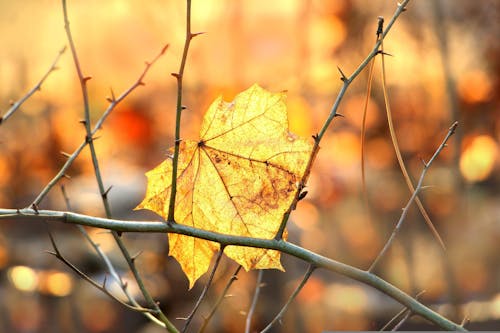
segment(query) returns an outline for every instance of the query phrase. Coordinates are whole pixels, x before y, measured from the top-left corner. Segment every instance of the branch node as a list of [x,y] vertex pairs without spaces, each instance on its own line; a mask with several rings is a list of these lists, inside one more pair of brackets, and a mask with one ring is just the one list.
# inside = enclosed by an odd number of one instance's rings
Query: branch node
[[341,75],[341,81],[346,82],[348,81],[347,77],[339,66],[337,66],[337,68]]

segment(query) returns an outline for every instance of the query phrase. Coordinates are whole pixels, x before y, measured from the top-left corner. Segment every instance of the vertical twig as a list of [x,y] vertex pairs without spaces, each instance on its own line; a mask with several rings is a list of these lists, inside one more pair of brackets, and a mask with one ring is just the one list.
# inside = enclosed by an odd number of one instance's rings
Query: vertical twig
[[183,91],[183,82],[184,72],[190,44],[192,39],[202,33],[191,33],[191,0],[186,0],[186,33],[184,47],[180,67],[177,73],[170,74],[175,77],[177,81],[177,98],[176,107],[174,152],[172,164],[172,173],[171,190],[169,204],[169,210],[167,220],[169,222],[175,222],[175,206],[177,178],[178,164],[179,151],[181,139],[180,137],[181,115],[184,108],[185,108],[182,103]]
[[426,164],[424,161],[424,167],[420,176],[418,183],[409,200],[404,208],[400,217],[390,237],[368,270],[368,272],[372,272],[380,260],[385,254],[392,243],[395,237],[399,231],[402,225],[413,202],[416,200],[418,192],[422,189],[423,180],[429,168],[439,154],[446,146],[448,139],[452,136],[455,131],[458,124],[457,122],[454,122],[449,129],[446,136],[431,158]]
[[60,58],[66,49],[65,45],[58,53],[56,57],[46,73],[42,77],[36,85],[30,90],[20,99],[14,103],[12,105],[6,112],[3,116],[0,116],[0,125],[2,124],[18,110],[24,102],[32,96],[36,92],[41,90],[42,85],[50,74],[54,71],[58,69],[57,64]]
[[304,275],[303,279],[294,291],[280,311],[273,319],[260,333],[264,333],[269,332],[269,331],[276,322],[281,322],[282,319],[285,313],[290,305],[302,289],[308,280],[315,269],[316,268],[314,265],[310,264],[308,269]]
[[254,293],[251,305],[247,314],[245,329],[245,333],[250,333],[252,320],[258,300],[261,288],[262,288],[262,283],[263,273],[263,269],[259,270]]
[[[91,130],[91,124],[89,103],[87,87],[87,82],[90,78],[83,75],[81,67],[78,58],[75,45],[71,33],[67,10],[66,0],[62,0],[65,26],[66,33],[72,54],[75,66],[80,83],[84,106],[84,112],[85,118],[84,123],[86,132],[86,136],[85,140],[89,146],[95,175],[107,218],[111,218],[111,209],[107,198],[108,192],[104,187],[96,152],[93,142],[93,134]],[[167,331],[178,333],[177,329],[164,314],[147,290],[137,269],[134,260],[119,235],[116,231],[112,231],[112,236],[120,249],[139,287],[149,306],[153,308],[158,314],[159,319],[163,322]]]
[[200,305],[205,297],[212,282],[216,271],[217,270],[224,251],[224,247],[225,246],[221,245],[213,268],[211,272],[208,280],[193,309],[186,319],[186,323],[181,331],[182,333],[186,332],[187,329]]
[[225,287],[223,291],[217,300],[210,312],[204,319],[203,323],[198,332],[199,333],[203,333],[208,324],[210,320],[213,316],[221,303],[227,296],[229,289],[233,283],[235,281],[238,279],[237,276],[242,267],[243,266],[239,265],[236,270],[231,277]]

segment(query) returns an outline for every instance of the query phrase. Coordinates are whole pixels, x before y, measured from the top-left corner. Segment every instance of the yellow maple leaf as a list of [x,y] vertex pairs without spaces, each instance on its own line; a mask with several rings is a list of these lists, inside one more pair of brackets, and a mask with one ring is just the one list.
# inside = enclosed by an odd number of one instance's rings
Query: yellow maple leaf
[[[187,140],[181,142],[178,165],[177,191],[175,206],[175,219],[176,223],[225,234],[272,239],[276,234],[284,215],[292,203],[304,174],[313,148],[313,142],[289,133],[285,93],[270,93],[256,84],[237,95],[232,103],[224,102],[221,96],[212,103],[204,117],[198,141]],[[191,289],[197,279],[207,271],[212,257],[219,248],[217,243],[182,235],[169,234],[169,254],[177,259],[189,280]],[[135,209],[149,209],[167,219],[171,188],[172,162],[170,158],[146,174],[148,181],[147,191],[143,201]],[[275,268],[282,270],[279,251],[235,246],[227,246],[224,253],[248,270],[252,269]]]

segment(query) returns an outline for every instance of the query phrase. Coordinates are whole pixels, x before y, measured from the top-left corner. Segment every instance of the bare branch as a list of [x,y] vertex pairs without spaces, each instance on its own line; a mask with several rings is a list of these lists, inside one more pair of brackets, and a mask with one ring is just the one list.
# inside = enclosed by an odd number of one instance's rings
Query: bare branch
[[449,129],[447,134],[442,142],[433,155],[429,161],[425,164],[416,187],[412,195],[403,210],[399,220],[396,225],[390,237],[368,270],[368,272],[372,272],[378,263],[385,254],[392,243],[395,237],[399,231],[406,217],[411,206],[416,199],[418,194],[422,187],[423,180],[427,172],[431,165],[440,153],[446,146],[446,144],[449,139],[454,133],[459,122],[454,122]]
[[269,331],[276,322],[281,322],[282,319],[288,308],[302,289],[308,280],[315,269],[316,267],[313,265],[309,265],[309,267],[300,283],[289,298],[288,300],[277,315],[273,319],[260,333],[264,333]]
[[255,289],[251,305],[247,314],[245,329],[245,333],[250,333],[251,326],[251,322],[253,317],[259,296],[261,288],[262,288],[262,281],[264,269],[263,271],[262,269],[258,271],[258,275]]
[[209,314],[205,317],[202,325],[200,328],[199,333],[203,333],[210,320],[213,316],[221,303],[227,296],[229,289],[233,283],[235,281],[238,279],[237,276],[242,267],[243,266],[239,265],[236,270],[231,277],[225,287],[222,293],[217,300],[215,304]]
[[30,98],[34,93],[40,90],[42,85],[50,74],[54,71],[58,69],[57,64],[62,55],[65,51],[67,47],[63,47],[58,53],[55,59],[51,65],[48,70],[42,77],[38,83],[20,99],[16,102],[12,104],[12,105],[0,119],[0,125],[2,124],[16,112],[26,100]]
[[187,329],[200,305],[205,297],[212,282],[216,271],[217,270],[224,251],[224,246],[221,246],[215,261],[214,267],[213,267],[208,280],[202,292],[193,309],[186,319],[186,322],[181,332],[186,332]]

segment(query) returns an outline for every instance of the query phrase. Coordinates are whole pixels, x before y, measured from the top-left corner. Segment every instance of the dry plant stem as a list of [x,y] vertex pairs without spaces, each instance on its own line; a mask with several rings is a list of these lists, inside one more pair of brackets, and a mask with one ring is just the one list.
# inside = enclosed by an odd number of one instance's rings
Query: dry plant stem
[[181,332],[186,332],[187,329],[200,305],[205,297],[212,282],[216,271],[217,270],[224,251],[224,247],[222,245],[221,247],[216,258],[216,260],[211,272],[208,280],[202,292],[193,309],[186,319],[186,322]]
[[[132,305],[137,308],[142,308],[128,290],[128,284],[124,282],[114,267],[111,261],[105,253],[100,248],[99,244],[95,243],[83,226],[77,224],[77,227],[82,234],[98,255],[104,263],[107,268],[108,272],[115,281],[116,281],[127,298]],[[156,312],[152,310],[148,312],[144,312],[144,315],[150,320],[163,327],[163,323],[157,319],[154,315],[149,312]],[[66,193],[64,185],[60,187],[67,207],[69,211],[72,211],[69,199]],[[51,236],[51,242],[53,239]]]
[[[389,101],[388,96],[386,85],[385,64],[383,49],[383,41],[381,41],[381,52],[382,69],[381,73],[382,77],[382,85],[388,123],[391,138],[395,151],[400,168],[403,174],[404,178],[411,193],[414,193],[415,190],[409,175],[406,169],[399,147],[392,119],[392,114]],[[443,250],[447,249],[446,248],[444,243],[438,232],[429,217],[419,198],[416,197],[415,201],[426,223]]]
[[371,273],[318,254],[294,244],[283,240],[256,238],[223,234],[196,228],[180,224],[166,223],[159,221],[129,221],[103,218],[68,212],[46,210],[22,209],[0,209],[0,219],[14,219],[53,222],[57,221],[70,224],[77,224],[123,232],[175,233],[216,242],[225,246],[231,245],[244,246],[276,250],[302,260],[313,265],[342,275],[366,284],[373,287],[412,310],[414,314],[419,315],[443,329],[465,331],[462,327],[442,316],[383,279]]
[[277,315],[273,319],[260,333],[265,333],[270,331],[272,327],[276,322],[280,322],[281,324],[281,321],[288,308],[302,289],[308,280],[315,269],[316,267],[313,265],[309,265],[309,267],[300,283],[289,298],[288,300]]
[[264,269],[263,271],[262,269],[258,271],[258,275],[255,289],[251,305],[247,314],[245,329],[245,333],[250,333],[252,320],[258,300],[260,292],[260,290],[262,287],[262,281]]
[[[99,119],[92,130],[91,135],[94,136],[101,128],[104,122],[117,105],[138,87],[144,85],[143,79],[153,64],[164,54],[169,45],[165,45],[160,52],[152,61],[146,63],[146,65],[143,71],[135,82],[117,98],[115,98],[114,94],[109,98],[110,104]],[[75,160],[88,143],[85,139],[76,150],[69,156],[65,163],[58,172],[38,195],[32,203],[33,206],[37,207],[54,186],[57,184],[60,179],[64,177],[67,171]]]
[[368,194],[366,186],[365,155],[365,146],[366,124],[366,120],[367,110],[371,93],[372,84],[373,76],[373,71],[375,59],[371,60],[368,75],[368,79],[366,95],[363,111],[362,123],[361,134],[361,171],[362,185],[362,189],[365,205],[368,208]]
[[222,302],[227,296],[229,289],[233,283],[235,281],[238,279],[237,276],[242,267],[243,266],[239,265],[234,273],[229,280],[224,289],[222,293],[217,300],[209,314],[204,318],[203,323],[198,332],[203,333],[209,322],[217,310],[219,306]]
[[172,171],[171,192],[169,204],[168,221],[171,222],[175,220],[175,204],[176,194],[177,176],[178,166],[179,148],[181,140],[180,137],[181,117],[182,111],[184,108],[182,104],[183,86],[183,82],[184,72],[191,40],[199,34],[193,34],[191,31],[191,0],[186,0],[186,33],[184,46],[179,72],[171,74],[177,79],[177,97],[176,110],[175,133],[174,151],[172,165]]
[[0,125],[2,124],[16,112],[24,102],[32,96],[36,92],[40,90],[42,85],[49,75],[54,71],[58,69],[57,64],[60,58],[65,51],[67,47],[63,47],[59,52],[52,64],[46,73],[42,77],[36,85],[26,94],[20,99],[14,103],[4,115],[0,117]]
[[[89,103],[87,87],[86,83],[90,78],[83,75],[70,29],[66,3],[66,0],[62,0],[66,33],[72,54],[75,66],[81,86],[84,108],[86,137],[85,141],[88,143],[94,168],[94,172],[105,210],[106,216],[111,219],[111,211],[107,196],[108,192],[104,187],[92,135]],[[137,269],[134,261],[120,236],[117,231],[112,231],[112,236],[120,249],[141,291],[149,306],[154,309],[159,319],[164,325],[168,332],[179,332],[169,320],[161,310],[147,290]]]
[[393,25],[402,12],[406,10],[406,7],[410,0],[405,0],[398,4],[397,8],[391,19],[375,44],[372,50],[362,63],[358,67],[349,77],[345,76],[341,70],[343,85],[336,99],[328,117],[320,131],[316,137],[316,141],[319,143],[321,140],[333,119],[337,116],[337,111],[341,101],[347,89],[354,79],[359,75],[375,56],[379,53],[379,49],[383,40],[388,33],[391,29]]
[[385,254],[391,245],[400,229],[405,219],[410,208],[413,203],[417,199],[417,195],[422,188],[423,180],[427,172],[431,165],[440,153],[446,146],[448,139],[452,136],[455,131],[458,125],[457,121],[451,125],[446,136],[440,145],[431,158],[426,164],[424,161],[424,167],[420,176],[418,183],[409,200],[403,210],[399,220],[394,229],[390,237],[386,243],[383,248],[379,253],[372,264],[368,270],[368,272],[372,272],[378,263]]

